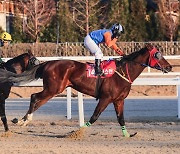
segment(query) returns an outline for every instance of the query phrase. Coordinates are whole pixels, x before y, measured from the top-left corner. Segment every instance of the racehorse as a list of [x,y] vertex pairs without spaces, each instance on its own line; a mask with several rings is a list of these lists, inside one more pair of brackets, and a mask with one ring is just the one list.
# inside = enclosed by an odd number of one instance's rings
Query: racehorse
[[[34,66],[39,63],[37,59],[33,56],[33,54],[29,51],[28,53],[24,53],[16,57],[9,60],[5,63],[1,64],[0,68],[4,71],[0,72],[3,73],[5,70],[5,72],[9,72],[9,71],[14,73],[19,74],[25,71],[26,70],[30,69]],[[7,120],[5,112],[5,101],[9,96],[10,91],[12,86],[12,83],[8,82],[3,82],[5,83],[0,83],[0,114],[2,122],[3,122],[4,128],[6,132],[9,131],[8,124],[7,125]],[[3,74],[2,75],[3,77]]]
[[25,125],[32,119],[32,113],[45,103],[51,98],[60,93],[63,92],[66,87],[71,87],[78,91],[91,96],[96,97],[100,100],[97,105],[93,114],[88,122],[83,127],[88,127],[94,123],[110,103],[113,103],[116,112],[117,118],[122,130],[123,136],[128,137],[132,136],[126,130],[123,111],[124,111],[124,100],[128,95],[130,91],[132,82],[134,81],[147,66],[160,70],[165,73],[166,73],[172,70],[172,66],[164,59],[161,52],[148,43],[145,47],[124,57],[120,60],[121,59],[113,59],[116,65],[116,69],[114,74],[110,77],[106,77],[101,79],[101,83],[99,89],[99,94],[97,97],[95,93],[96,89],[96,78],[87,77],[87,69],[86,64],[77,61],[69,60],[64,60],[50,61],[46,62],[34,67],[34,68],[19,75],[7,78],[8,81],[18,83],[22,81],[26,81],[41,78],[43,79],[43,89],[41,92],[35,93],[31,95],[30,105],[29,109],[24,117],[19,121],[15,121]]

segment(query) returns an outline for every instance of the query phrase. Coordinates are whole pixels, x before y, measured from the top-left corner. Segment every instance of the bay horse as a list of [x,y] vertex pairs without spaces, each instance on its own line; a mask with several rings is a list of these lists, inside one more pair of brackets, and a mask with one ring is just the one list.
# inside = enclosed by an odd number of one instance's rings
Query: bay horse
[[[1,64],[0,69],[1,67],[2,74],[1,74],[3,77],[3,72],[12,72],[18,74],[19,74],[25,71],[26,70],[30,69],[36,65],[40,63],[39,62],[30,51],[28,53],[24,53],[7,61],[6,63]],[[5,101],[9,96],[11,88],[13,84],[10,82],[0,82],[0,116],[4,126],[5,132],[9,131],[9,126],[8,128],[7,120],[5,112]]]
[[124,137],[128,137],[132,136],[128,132],[125,126],[124,115],[123,113],[124,109],[124,100],[128,95],[130,91],[132,82],[136,79],[147,66],[160,70],[165,73],[172,71],[172,67],[164,58],[161,52],[151,45],[147,44],[144,48],[123,57],[121,60],[117,59],[112,60],[116,63],[116,69],[114,74],[110,77],[102,78],[98,97],[95,93],[96,89],[96,78],[91,78],[87,77],[87,71],[86,64],[77,61],[69,60],[59,60],[44,62],[30,70],[18,75],[12,77],[6,78],[9,82],[13,82],[18,83],[22,81],[30,81],[35,79],[42,78],[43,80],[43,90],[40,92],[32,94],[31,97],[29,109],[24,117],[20,121],[16,120],[15,123],[18,122],[22,125],[26,125],[32,119],[32,115],[38,108],[44,104],[51,98],[64,91],[65,87],[71,87],[76,90],[82,93],[95,97],[99,100],[94,112],[89,121],[83,127],[88,127],[94,123],[110,103],[113,103],[115,109],[118,122],[120,124],[122,131]]

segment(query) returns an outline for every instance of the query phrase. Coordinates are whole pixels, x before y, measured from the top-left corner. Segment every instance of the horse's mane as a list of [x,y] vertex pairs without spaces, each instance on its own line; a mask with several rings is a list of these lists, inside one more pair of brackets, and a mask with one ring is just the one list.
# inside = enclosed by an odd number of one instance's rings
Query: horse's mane
[[118,66],[119,66],[123,64],[123,63],[128,61],[132,61],[137,57],[140,55],[143,55],[147,50],[146,46],[145,48],[143,48],[138,51],[132,52],[131,54],[123,56],[123,58],[119,60],[116,60],[117,67]]

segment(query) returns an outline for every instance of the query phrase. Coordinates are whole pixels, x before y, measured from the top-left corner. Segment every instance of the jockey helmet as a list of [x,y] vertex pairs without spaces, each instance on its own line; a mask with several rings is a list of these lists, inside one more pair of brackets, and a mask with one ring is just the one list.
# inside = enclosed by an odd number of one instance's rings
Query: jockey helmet
[[0,35],[0,39],[4,41],[11,41],[12,39],[11,35],[9,33],[5,32],[4,32]]
[[118,37],[122,34],[120,33],[124,33],[124,28],[121,24],[117,23],[118,24],[114,24],[111,28],[112,32],[114,38]]

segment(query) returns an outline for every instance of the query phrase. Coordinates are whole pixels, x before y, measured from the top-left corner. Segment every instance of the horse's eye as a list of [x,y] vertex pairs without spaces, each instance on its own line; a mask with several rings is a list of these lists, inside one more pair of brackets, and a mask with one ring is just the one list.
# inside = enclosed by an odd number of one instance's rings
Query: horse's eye
[[159,60],[162,59],[162,54],[160,52],[156,52],[154,55],[155,58]]

